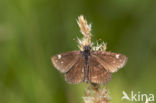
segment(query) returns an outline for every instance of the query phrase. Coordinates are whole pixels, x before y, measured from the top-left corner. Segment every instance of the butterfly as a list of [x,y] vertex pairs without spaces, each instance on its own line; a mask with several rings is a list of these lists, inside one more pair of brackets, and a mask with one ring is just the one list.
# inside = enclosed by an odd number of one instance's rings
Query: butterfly
[[55,68],[62,73],[64,73],[65,79],[68,83],[75,84],[82,82],[97,84],[106,84],[111,78],[112,77],[112,73],[116,72],[125,65],[127,61],[127,57],[126,56],[122,54],[109,52],[100,50],[92,50],[91,47],[86,45],[83,50],[84,51],[77,50],[69,52],[61,53],[63,54],[58,54],[52,57],[51,60]]

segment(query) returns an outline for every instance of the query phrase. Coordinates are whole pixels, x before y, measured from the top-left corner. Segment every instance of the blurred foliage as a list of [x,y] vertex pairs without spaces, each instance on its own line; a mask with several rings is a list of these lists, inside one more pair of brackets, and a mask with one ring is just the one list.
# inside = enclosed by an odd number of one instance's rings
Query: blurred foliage
[[78,49],[77,44],[73,39],[81,36],[76,21],[77,17],[81,14],[84,14],[88,21],[93,24],[92,31],[94,41],[100,38],[108,43],[108,51],[118,52],[127,55],[129,60],[126,66],[118,72],[113,75],[112,79],[108,84],[110,95],[112,99],[112,103],[121,103],[122,91],[124,90],[129,93],[132,90],[137,93],[139,91],[147,94],[151,93],[156,94],[156,52],[156,0],[78,0],[1,0],[0,3],[0,103],[83,103],[82,99],[86,86],[84,83],[73,85],[67,84],[64,80],[63,74],[60,73],[52,66],[50,58],[57,53]]

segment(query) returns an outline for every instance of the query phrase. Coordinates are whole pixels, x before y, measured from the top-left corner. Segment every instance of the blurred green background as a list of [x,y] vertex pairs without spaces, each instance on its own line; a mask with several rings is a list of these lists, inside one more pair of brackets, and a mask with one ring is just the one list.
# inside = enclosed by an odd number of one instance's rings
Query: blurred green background
[[77,42],[72,40],[82,36],[77,25],[76,20],[79,15],[83,14],[90,24],[92,22],[92,27],[93,41],[100,39],[104,40],[107,44],[108,51],[122,53],[128,56],[128,62],[126,66],[117,73],[113,74],[112,79],[108,84],[110,95],[112,99],[111,103],[119,103],[123,102],[128,103],[128,101],[121,101],[122,93],[123,90],[127,92],[130,96],[131,89],[136,93],[140,92],[146,94],[156,94],[156,28],[156,0],[78,0],[0,0],[0,103],[83,103],[82,97],[87,86],[83,83],[76,85],[67,84],[64,80],[64,76],[53,67],[50,58],[55,54],[78,49],[77,46]]

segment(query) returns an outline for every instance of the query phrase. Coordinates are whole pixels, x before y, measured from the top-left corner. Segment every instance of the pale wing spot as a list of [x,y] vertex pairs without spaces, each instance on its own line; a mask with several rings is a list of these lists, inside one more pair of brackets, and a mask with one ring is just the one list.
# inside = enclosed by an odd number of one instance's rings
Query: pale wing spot
[[117,54],[116,57],[118,60],[120,55],[118,54]]
[[84,69],[82,69],[82,73],[84,73]]
[[57,59],[61,59],[61,55],[56,56],[59,58]]
[[61,61],[61,65],[62,64],[65,62]]
[[92,77],[92,78],[96,79],[98,77],[96,76]]
[[119,64],[118,68],[122,68],[121,67]]

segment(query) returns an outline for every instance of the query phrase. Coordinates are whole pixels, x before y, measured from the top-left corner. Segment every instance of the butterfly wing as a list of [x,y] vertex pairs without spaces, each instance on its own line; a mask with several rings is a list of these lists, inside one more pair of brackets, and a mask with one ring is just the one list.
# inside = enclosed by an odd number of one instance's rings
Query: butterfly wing
[[102,84],[106,84],[111,78],[112,74],[109,72],[99,63],[94,55],[92,55],[89,60],[89,79],[91,83]]
[[72,66],[76,63],[80,56],[80,51],[70,51],[72,52],[68,52],[56,55],[51,58],[51,60],[55,68],[60,71],[60,72],[65,73],[70,70]]
[[96,51],[92,52],[92,53],[100,64],[108,71],[112,73],[117,71],[117,70],[121,68],[125,65],[127,61],[127,57],[126,56],[122,54],[109,52],[101,51]]
[[65,72],[65,79],[68,83],[75,84],[82,82],[84,77],[84,71],[83,73],[84,69],[85,62],[83,57],[80,57],[79,59],[72,67],[66,74]]

